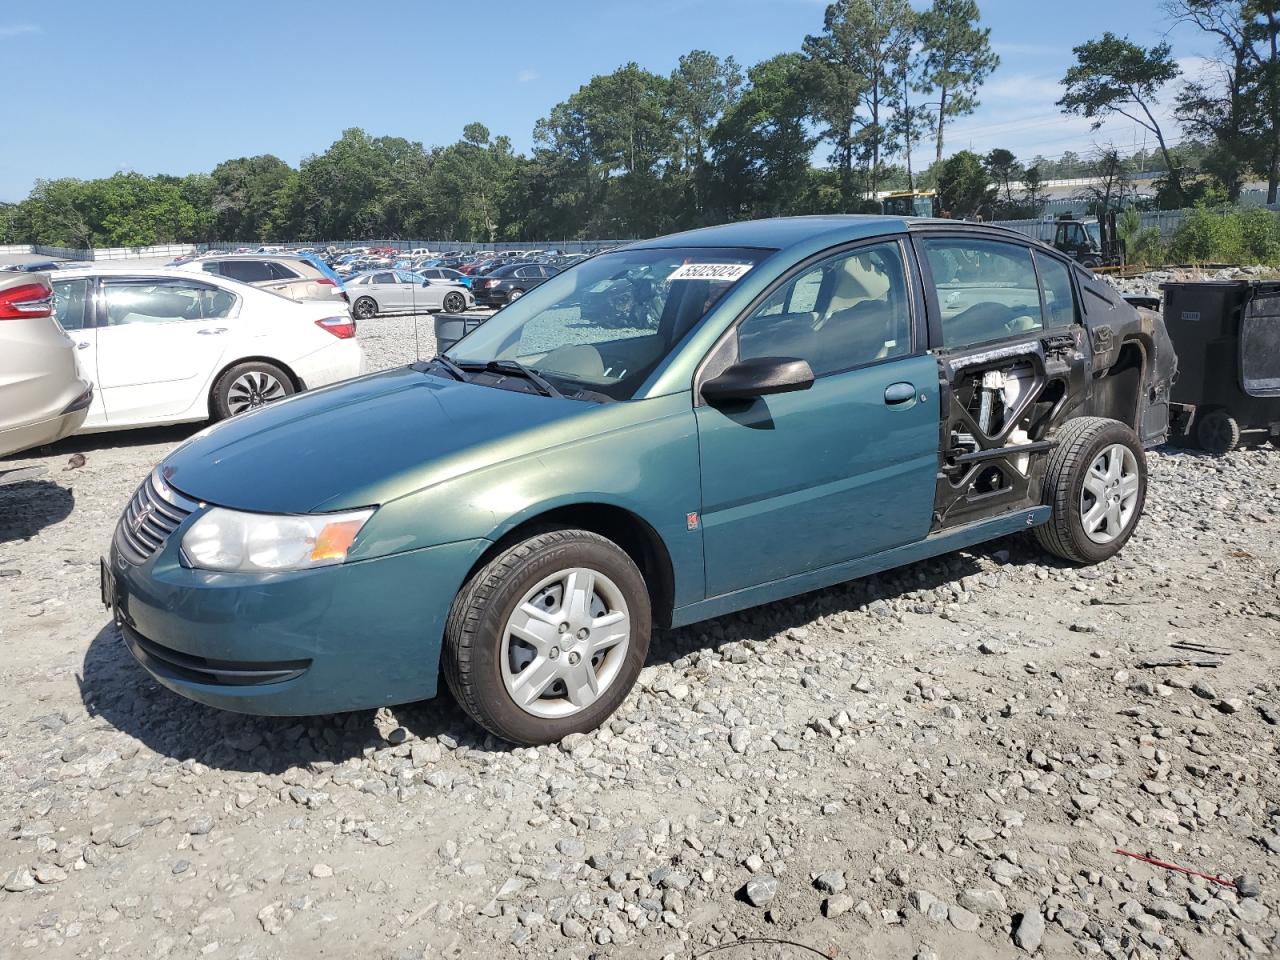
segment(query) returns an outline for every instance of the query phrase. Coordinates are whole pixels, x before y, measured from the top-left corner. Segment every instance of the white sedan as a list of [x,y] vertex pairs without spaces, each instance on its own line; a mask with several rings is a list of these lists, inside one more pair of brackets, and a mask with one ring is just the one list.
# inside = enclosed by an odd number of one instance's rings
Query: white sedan
[[461,284],[448,280],[429,280],[415,273],[404,270],[377,270],[358,275],[345,281],[353,315],[360,319],[367,319],[379,314],[402,312],[420,313],[435,312],[462,313],[475,305],[475,300],[470,290]]
[[59,271],[53,281],[57,319],[75,342],[81,374],[95,385],[92,404],[80,433],[226,418],[303,390],[363,374],[365,362],[353,319],[343,311],[344,302],[298,301],[229,279],[177,270],[86,267]]

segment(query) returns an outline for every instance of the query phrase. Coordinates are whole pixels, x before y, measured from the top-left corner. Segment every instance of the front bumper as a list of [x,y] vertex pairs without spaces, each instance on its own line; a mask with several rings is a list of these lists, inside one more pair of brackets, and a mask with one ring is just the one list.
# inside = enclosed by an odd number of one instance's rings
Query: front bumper
[[206,572],[183,567],[178,560],[180,538],[201,511],[196,511],[164,542],[155,555],[136,565],[123,556],[118,533],[105,564],[104,600],[109,599],[125,643],[141,665],[162,685],[193,700],[239,713],[292,716],[333,713],[425,699],[435,696],[444,626],[451,604],[468,571],[489,543],[482,540],[466,541],[312,570],[266,576]]

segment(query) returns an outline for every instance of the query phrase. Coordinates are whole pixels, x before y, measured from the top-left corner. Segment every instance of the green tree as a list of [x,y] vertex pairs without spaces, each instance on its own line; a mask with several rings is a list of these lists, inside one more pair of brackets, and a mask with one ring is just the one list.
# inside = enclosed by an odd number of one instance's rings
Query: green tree
[[1023,191],[1022,201],[1026,208],[1030,217],[1039,217],[1043,210],[1045,199],[1044,195],[1045,189],[1041,169],[1037,164],[1025,168],[1022,175]]
[[988,153],[984,162],[989,176],[999,189],[1003,191],[1005,203],[1010,205],[1014,203],[1012,184],[1021,178],[1024,172],[1016,157],[1011,151],[1001,148],[996,148]]
[[804,57],[797,53],[781,54],[748,69],[748,85],[737,103],[728,110],[711,135],[712,163],[712,191],[715,219],[722,220],[773,216],[799,212],[808,187],[809,159],[816,141],[807,124],[808,95],[806,85],[809,75]]
[[1164,0],[1165,11],[1177,22],[1193,25],[1216,41],[1219,49],[1217,85],[1204,80],[1185,83],[1178,95],[1176,115],[1185,133],[1209,145],[1204,167],[1222,185],[1230,202],[1238,200],[1248,160],[1248,87],[1249,67],[1256,59],[1252,43],[1253,8],[1247,0]]
[[211,174],[211,202],[215,217],[217,234],[221,240],[272,240],[273,215],[281,198],[281,191],[294,173],[290,165],[270,154],[228,160],[216,165]]
[[875,193],[882,173],[882,160],[895,152],[888,123],[896,87],[895,66],[909,53],[916,17],[906,0],[837,0],[825,9],[823,34],[805,37],[804,51],[813,67],[816,112],[826,126],[824,136],[836,148],[832,158],[841,164],[843,197],[847,210],[857,200],[853,172],[855,159],[862,163],[864,190]]
[[978,107],[977,91],[1001,62],[989,43],[990,29],[979,26],[981,17],[976,0],[934,0],[933,5],[919,16],[919,39],[924,51],[925,91],[937,95],[936,112],[935,162],[942,162],[945,126],[950,119],[970,115]]
[[629,63],[610,74],[596,76],[565,101],[557,105],[535,128],[535,143],[539,149],[562,154],[567,162],[558,168],[576,180],[555,192],[580,197],[580,207],[589,213],[582,229],[596,236],[616,233],[623,236],[655,232],[673,221],[672,182],[664,177],[677,149],[670,114],[670,80]]
[[891,114],[888,123],[888,139],[896,148],[897,155],[903,157],[905,179],[901,186],[906,189],[915,190],[915,176],[912,165],[912,155],[916,145],[934,128],[936,120],[934,113],[916,94],[923,94],[929,87],[923,76],[924,59],[923,52],[914,44],[903,44],[891,68],[893,82],[889,100]]
[[974,218],[989,209],[994,198],[994,191],[986,168],[981,157],[968,150],[957,152],[943,161],[938,170],[937,188],[939,204],[944,215],[958,219]]
[[1180,75],[1180,69],[1172,57],[1169,43],[1159,43],[1147,49],[1107,31],[1101,39],[1089,41],[1072,49],[1077,62],[1069,68],[1062,82],[1067,92],[1057,103],[1065,113],[1081,115],[1093,120],[1096,130],[1108,115],[1121,115],[1136,123],[1154,135],[1167,165],[1170,202],[1180,207],[1184,193],[1178,168],[1172,157],[1163,131],[1154,113],[1160,91]]

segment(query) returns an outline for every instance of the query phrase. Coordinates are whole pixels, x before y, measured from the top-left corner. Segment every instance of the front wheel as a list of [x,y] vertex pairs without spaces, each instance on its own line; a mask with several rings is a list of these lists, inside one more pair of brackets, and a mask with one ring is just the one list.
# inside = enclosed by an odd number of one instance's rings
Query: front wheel
[[1083,564],[1097,563],[1116,555],[1133,533],[1145,503],[1147,469],[1144,451],[1133,429],[1118,421],[1100,417],[1083,417],[1069,421],[1060,432],[1057,445],[1050,457],[1044,480],[1044,503],[1054,509],[1050,520],[1034,532],[1042,548],[1066,560]]
[[461,293],[455,292],[450,292],[445,297],[442,304],[445,312],[454,313],[464,312],[466,308],[466,299]]
[[630,691],[646,659],[651,627],[650,602],[643,576],[628,555],[613,542],[589,531],[566,529],[544,532],[506,549],[473,575],[456,598],[446,626],[443,659],[445,678],[457,701],[479,724],[503,739],[526,745],[544,744],[594,729],[616,710]]

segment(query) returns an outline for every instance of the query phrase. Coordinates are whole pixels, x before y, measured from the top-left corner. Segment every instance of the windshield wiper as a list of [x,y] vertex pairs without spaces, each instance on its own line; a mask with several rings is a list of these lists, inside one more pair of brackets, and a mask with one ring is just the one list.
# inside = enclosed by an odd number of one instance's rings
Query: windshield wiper
[[464,369],[444,355],[436,355],[431,362],[437,364],[442,367],[457,380],[461,382],[468,382],[468,377]]
[[485,363],[485,369],[491,371],[509,375],[513,374],[525,378],[531,383],[545,396],[557,398],[563,398],[563,394],[543,376],[533,369],[516,360],[493,360]]

